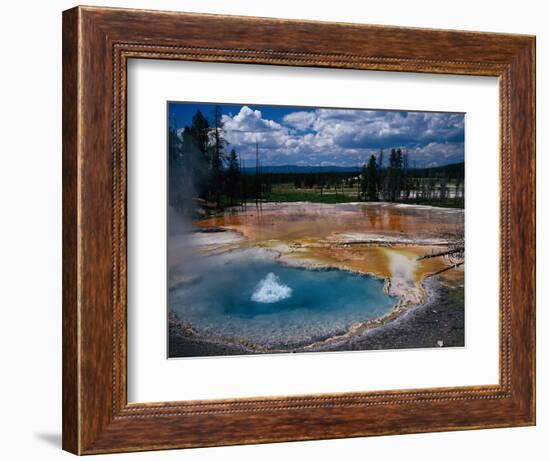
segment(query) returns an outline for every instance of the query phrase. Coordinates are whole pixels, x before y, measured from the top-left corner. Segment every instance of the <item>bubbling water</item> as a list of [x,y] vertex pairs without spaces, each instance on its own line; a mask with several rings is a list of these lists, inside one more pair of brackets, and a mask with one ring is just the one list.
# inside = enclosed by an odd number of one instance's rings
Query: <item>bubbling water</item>
[[251,297],[252,301],[263,303],[274,303],[292,297],[292,289],[288,286],[281,283],[279,277],[272,272],[270,272],[264,279],[260,281]]
[[226,341],[245,341],[270,349],[286,349],[307,344],[345,333],[352,325],[382,316],[390,310],[397,300],[384,292],[384,281],[371,277],[340,270],[313,270],[282,265],[276,259],[276,254],[262,249],[245,249],[205,256],[200,266],[185,267],[189,271],[182,273],[194,282],[177,285],[168,291],[170,308],[184,322],[191,324],[200,335],[222,338]]

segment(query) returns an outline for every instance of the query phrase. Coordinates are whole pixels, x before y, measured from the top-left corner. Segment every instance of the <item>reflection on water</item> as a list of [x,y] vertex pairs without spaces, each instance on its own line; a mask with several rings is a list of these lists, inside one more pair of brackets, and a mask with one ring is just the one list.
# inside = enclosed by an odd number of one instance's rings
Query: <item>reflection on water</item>
[[286,240],[308,238],[325,238],[336,232],[382,232],[388,234],[406,234],[417,238],[452,233],[463,232],[464,218],[463,210],[420,206],[416,207],[378,203],[325,204],[304,202],[305,203],[267,203],[258,208],[250,206],[245,210],[235,209],[227,210],[221,215],[201,220],[199,225],[203,227],[223,227],[238,230],[247,237],[258,241],[276,239]]

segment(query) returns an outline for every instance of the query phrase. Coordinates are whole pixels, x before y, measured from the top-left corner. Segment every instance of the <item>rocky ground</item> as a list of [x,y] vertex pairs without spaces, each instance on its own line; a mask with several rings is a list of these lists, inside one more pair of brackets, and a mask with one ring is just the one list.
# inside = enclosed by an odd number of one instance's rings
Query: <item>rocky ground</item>
[[413,307],[407,312],[393,321],[370,330],[347,341],[330,345],[326,347],[320,347],[318,351],[380,350],[385,349],[397,349],[443,347],[463,347],[465,343],[464,325],[465,321],[464,304],[464,288],[447,286],[436,280],[431,280],[424,283],[431,285],[427,291],[429,295],[427,300],[417,307]]

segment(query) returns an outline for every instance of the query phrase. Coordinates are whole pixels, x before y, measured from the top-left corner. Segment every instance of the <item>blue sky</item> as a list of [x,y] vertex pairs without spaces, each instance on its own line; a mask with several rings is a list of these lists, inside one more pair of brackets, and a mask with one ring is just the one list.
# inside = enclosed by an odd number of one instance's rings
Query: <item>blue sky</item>
[[[357,166],[367,162],[371,154],[377,155],[384,148],[386,160],[392,147],[407,149],[411,166],[435,166],[464,161],[464,113],[451,113],[296,107],[236,104],[220,104],[226,139],[246,163],[252,165],[257,141],[263,165]],[[199,109],[208,119],[212,118],[214,104],[170,102],[168,106],[168,118],[170,125],[180,130],[191,122],[193,116]]]

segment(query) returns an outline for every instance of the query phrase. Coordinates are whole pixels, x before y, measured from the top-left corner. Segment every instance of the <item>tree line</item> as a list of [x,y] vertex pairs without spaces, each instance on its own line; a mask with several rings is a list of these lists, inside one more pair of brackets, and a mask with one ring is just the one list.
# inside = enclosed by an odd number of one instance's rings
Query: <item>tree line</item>
[[218,209],[224,205],[224,200],[228,199],[229,204],[233,204],[241,192],[242,174],[238,155],[234,148],[227,152],[228,143],[224,136],[224,129],[221,110],[219,106],[214,106],[210,120],[199,110],[194,115],[190,125],[186,125],[179,133],[175,126],[169,128],[168,156],[169,172],[169,204],[180,211],[188,211],[196,208],[196,204],[189,200],[189,196],[204,203],[213,203]]
[[457,206],[463,206],[464,194],[464,164],[460,163],[428,168],[411,168],[409,163],[408,152],[399,148],[390,149],[388,160],[385,163],[385,154],[382,149],[378,155],[371,155],[369,161],[353,172],[297,173],[286,173],[272,174],[271,184],[286,183],[292,183],[296,189],[315,189],[321,194],[328,192],[350,195],[350,190],[354,190],[358,201],[381,201],[413,203],[451,202]]
[[251,200],[259,202],[270,199],[274,185],[282,184],[289,185],[296,191],[304,189],[313,190],[320,194],[329,193],[347,195],[353,194],[358,201],[380,201],[425,203],[453,201],[453,205],[463,206],[464,192],[464,163],[432,168],[410,168],[408,151],[398,148],[391,149],[386,162],[384,150],[370,156],[369,161],[355,171],[343,172],[302,173],[274,173],[264,172],[257,145],[255,166],[245,168],[237,151],[233,148],[229,149],[229,144],[224,135],[224,127],[220,106],[214,106],[209,119],[199,110],[195,113],[190,124],[179,130],[171,126],[168,133],[169,179],[169,202],[172,207],[184,212],[194,213],[198,206],[217,209],[244,203]]
[[410,168],[408,152],[398,148],[393,148],[390,152],[387,166],[384,169],[384,150],[377,155],[371,155],[368,163],[363,165],[359,179],[360,183],[360,196],[363,200],[374,201],[382,200],[393,202],[405,202],[446,201],[451,198],[459,201],[464,199],[464,164],[457,164],[436,168]]

